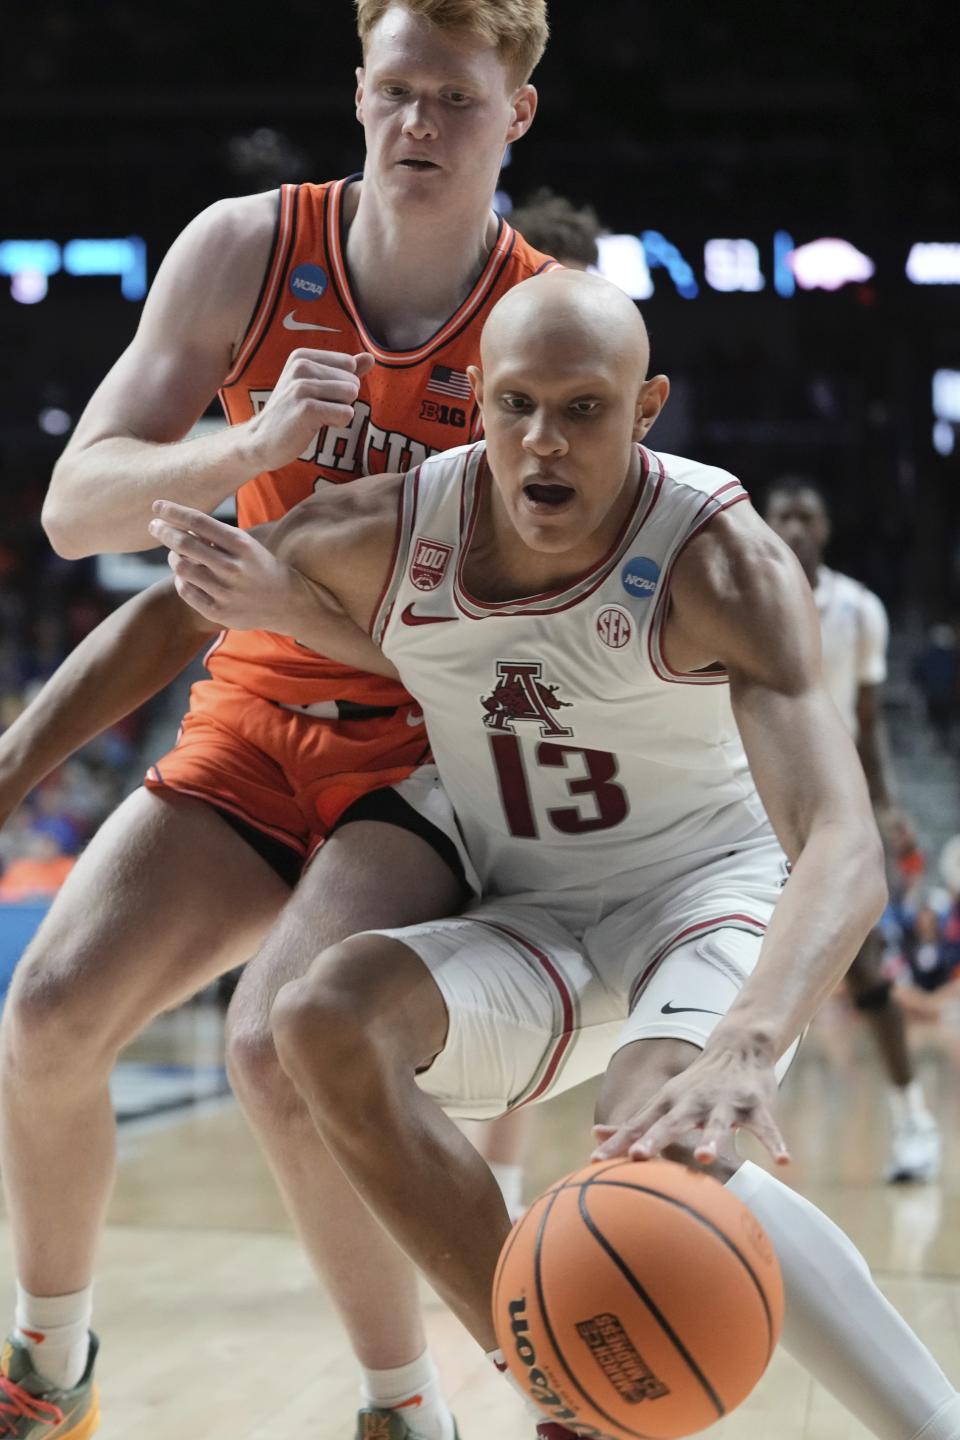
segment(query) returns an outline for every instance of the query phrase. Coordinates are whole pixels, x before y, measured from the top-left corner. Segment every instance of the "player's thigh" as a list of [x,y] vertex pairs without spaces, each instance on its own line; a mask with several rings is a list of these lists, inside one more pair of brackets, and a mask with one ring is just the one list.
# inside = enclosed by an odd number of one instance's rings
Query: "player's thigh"
[[254,951],[290,893],[270,868],[207,803],[178,796],[157,796],[140,789],[128,798],[99,830],[68,878],[16,972],[10,998],[14,1012],[23,1005],[70,1012],[71,1021],[124,1037],[153,1014],[182,1000]]
[[308,866],[282,915],[241,978],[230,1006],[229,1028],[233,1038],[268,1034],[271,1008],[282,986],[305,975],[320,952],[363,930],[399,928],[458,913],[464,898],[461,878],[428,840],[397,825],[374,821],[357,821],[334,832]]

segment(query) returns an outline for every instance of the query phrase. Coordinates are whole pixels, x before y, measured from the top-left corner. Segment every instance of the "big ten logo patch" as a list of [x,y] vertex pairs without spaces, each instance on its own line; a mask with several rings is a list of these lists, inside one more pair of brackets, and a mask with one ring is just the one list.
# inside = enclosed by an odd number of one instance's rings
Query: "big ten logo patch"
[[419,591],[432,591],[437,589],[442,581],[452,554],[452,546],[423,537],[417,537],[410,569],[410,581]]
[[573,730],[560,724],[556,716],[557,711],[570,707],[570,702],[565,702],[556,697],[559,686],[542,683],[542,663],[536,662],[498,661],[496,665],[497,682],[491,694],[480,699],[484,712],[483,723],[486,728],[501,732],[516,733],[515,727],[518,722],[533,722],[539,725],[541,736],[573,736]]
[[429,400],[423,400],[421,404],[420,415],[421,420],[462,429],[466,428],[467,420],[466,412],[462,407],[450,406]]
[[633,622],[628,612],[619,606],[607,606],[598,612],[595,623],[597,637],[605,647],[618,651],[628,645],[633,635]]

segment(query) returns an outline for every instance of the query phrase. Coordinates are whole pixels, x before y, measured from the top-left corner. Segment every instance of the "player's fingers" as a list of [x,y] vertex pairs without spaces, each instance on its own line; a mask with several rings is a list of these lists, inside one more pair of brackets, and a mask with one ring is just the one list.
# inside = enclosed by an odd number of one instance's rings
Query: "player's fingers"
[[302,346],[297,348],[290,353],[284,367],[285,370],[306,365],[320,365],[351,374],[357,373],[357,362],[360,356],[342,352]]
[[236,569],[237,564],[236,559],[217,546],[212,545],[190,534],[166,525],[162,522],[151,522],[151,533],[167,547],[171,554],[207,565],[213,573],[229,573]]
[[658,1118],[664,1111],[666,1107],[663,1102],[652,1102],[629,1121],[618,1126],[594,1125],[594,1133],[599,1142],[590,1158],[595,1162],[619,1157],[626,1154],[636,1142]]
[[693,1130],[699,1128],[700,1120],[698,1113],[685,1106],[671,1106],[639,1135],[629,1149],[629,1158],[641,1160],[653,1158],[669,1146],[676,1143],[688,1135]]
[[230,554],[239,553],[245,538],[235,527],[216,520],[203,512],[168,501],[158,500],[153,505],[154,514],[159,520],[175,530],[192,534],[207,545],[214,546]]
[[721,1150],[729,1145],[737,1124],[734,1113],[724,1108],[714,1111],[704,1123],[702,1135],[694,1147],[694,1159],[701,1164],[711,1164],[715,1162]]
[[758,1105],[750,1118],[738,1120],[739,1127],[750,1131],[764,1146],[778,1166],[791,1163],[791,1156],[783,1136],[770,1111],[766,1106]]
[[356,375],[361,378],[365,375],[374,367],[375,359],[373,355],[368,352],[360,352],[354,357],[356,364]]
[[179,596],[189,605],[206,619],[219,623],[219,617],[217,611],[217,603],[214,598],[201,588],[176,576],[175,581],[175,587]]
[[202,589],[213,597],[222,599],[225,587],[223,580],[206,565],[171,552],[168,556],[168,564],[177,577]]

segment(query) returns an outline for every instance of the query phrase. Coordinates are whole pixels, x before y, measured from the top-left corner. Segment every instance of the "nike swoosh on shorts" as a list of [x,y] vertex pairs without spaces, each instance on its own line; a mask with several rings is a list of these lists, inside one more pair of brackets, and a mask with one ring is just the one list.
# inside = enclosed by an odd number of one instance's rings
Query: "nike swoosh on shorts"
[[295,310],[285,314],[283,321],[284,328],[296,331],[301,330],[320,331],[328,333],[342,333],[339,328],[300,321],[295,318]]
[[723,1013],[700,1007],[676,1007],[671,1002],[667,1002],[661,1008],[661,1013],[668,1015],[687,1013],[701,1013],[719,1015]]
[[412,603],[404,609],[401,615],[402,623],[413,626],[452,622],[459,618],[455,616],[429,616],[417,614]]

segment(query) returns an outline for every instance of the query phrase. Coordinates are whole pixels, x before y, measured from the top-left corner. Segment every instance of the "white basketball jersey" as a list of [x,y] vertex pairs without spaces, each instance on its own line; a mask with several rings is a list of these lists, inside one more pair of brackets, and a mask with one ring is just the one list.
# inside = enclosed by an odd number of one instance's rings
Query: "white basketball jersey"
[[889,629],[886,612],[880,599],[858,581],[820,565],[814,594],[821,622],[824,671],[827,687],[850,733],[856,738],[858,732],[857,703],[860,686],[883,684],[887,673],[886,657]]
[[486,603],[469,594],[463,582],[464,557],[475,529],[483,485],[490,484],[483,442],[432,458],[405,478],[393,570],[373,621],[372,633],[423,710],[435,759],[486,894],[502,895],[600,885],[609,877],[687,857],[692,869],[736,849],[769,843],[772,833],[745,759],[723,671],[680,673],[671,668],[660,649],[673,567],[684,546],[714,515],[748,497],[739,482],[727,472],[641,448],[642,479],[634,506],[610,552],[597,567],[562,590],[504,602]]

